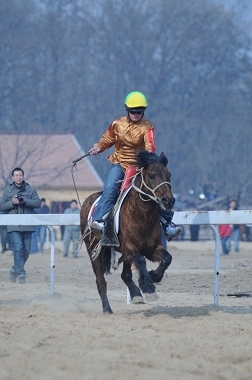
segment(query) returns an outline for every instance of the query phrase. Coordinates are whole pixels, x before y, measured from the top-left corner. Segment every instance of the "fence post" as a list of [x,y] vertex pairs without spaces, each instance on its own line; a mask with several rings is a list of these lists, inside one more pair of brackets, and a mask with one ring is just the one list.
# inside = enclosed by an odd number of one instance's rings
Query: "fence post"
[[51,258],[50,275],[50,295],[52,296],[54,293],[54,287],[55,269],[55,235],[52,226],[48,225],[46,226],[50,232],[51,238]]
[[211,228],[215,236],[215,255],[214,274],[214,305],[218,306],[219,304],[219,281],[220,261],[220,239],[219,235],[218,230],[215,225],[209,225],[209,228]]

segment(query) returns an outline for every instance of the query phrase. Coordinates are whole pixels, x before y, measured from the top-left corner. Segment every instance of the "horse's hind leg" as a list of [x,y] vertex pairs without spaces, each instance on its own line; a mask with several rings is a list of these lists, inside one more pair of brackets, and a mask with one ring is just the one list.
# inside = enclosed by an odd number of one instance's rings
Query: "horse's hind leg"
[[140,288],[144,294],[147,301],[153,301],[158,299],[158,297],[155,291],[155,286],[151,277],[146,267],[146,261],[144,256],[143,256],[139,253],[137,253],[134,258],[134,263],[136,266],[139,272],[139,284]]
[[172,257],[168,251],[163,250],[162,259],[157,269],[149,271],[149,274],[155,284],[161,281],[164,275],[165,271],[171,263],[172,259]]
[[140,290],[133,281],[132,276],[131,264],[127,263],[124,262],[123,266],[123,270],[121,276],[122,279],[127,286],[129,290],[132,302],[133,303],[144,303]]

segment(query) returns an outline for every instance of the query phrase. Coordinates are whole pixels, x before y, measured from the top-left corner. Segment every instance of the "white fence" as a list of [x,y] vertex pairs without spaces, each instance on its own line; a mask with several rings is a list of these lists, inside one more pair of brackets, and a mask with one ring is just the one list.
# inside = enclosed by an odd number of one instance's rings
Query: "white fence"
[[[187,225],[196,224],[209,226],[213,231],[215,238],[215,249],[214,272],[214,304],[219,305],[219,285],[220,263],[220,240],[217,227],[216,226],[220,224],[252,224],[252,210],[237,210],[235,211],[193,211],[175,212],[173,222],[179,225]],[[54,294],[54,282],[55,260],[55,235],[52,226],[69,225],[80,225],[79,215],[75,214],[43,214],[23,215],[13,214],[11,215],[0,215],[0,225],[45,225],[51,231],[51,254],[50,277],[50,294]]]
[[52,226],[69,225],[80,225],[80,218],[78,214],[26,214],[28,215],[20,214],[11,214],[5,215],[0,215],[0,225],[6,225],[4,226],[13,225],[30,225],[34,226],[45,225],[50,232],[51,238],[51,244],[50,267],[50,295],[54,294],[55,265],[55,235]]

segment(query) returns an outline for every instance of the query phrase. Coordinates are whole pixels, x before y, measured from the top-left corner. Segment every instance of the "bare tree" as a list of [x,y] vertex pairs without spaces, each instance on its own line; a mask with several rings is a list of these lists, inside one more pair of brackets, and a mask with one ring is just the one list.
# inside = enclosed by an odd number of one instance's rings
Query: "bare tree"
[[[96,142],[112,120],[125,112],[123,101],[128,92],[136,89],[145,92],[150,103],[145,115],[151,119],[156,128],[157,152],[165,151],[169,159],[175,188],[182,192],[200,187],[206,176],[216,180],[220,187],[235,195],[239,193],[242,198],[248,197],[251,189],[249,163],[251,147],[249,134],[251,123],[251,37],[245,23],[241,25],[241,8],[237,14],[235,8],[220,6],[218,2],[205,0],[123,0],[46,0],[8,1],[0,0],[1,21],[0,26],[0,125],[1,131],[55,132],[73,129],[82,146],[87,150]],[[108,167],[103,156],[91,159],[104,179]]]
[[[5,186],[11,182],[11,171],[16,167],[21,167],[25,172],[25,177],[28,182],[36,183],[37,187],[50,187],[54,182],[60,178],[65,177],[71,178],[70,169],[71,171],[72,160],[68,161],[71,154],[66,155],[63,153],[69,150],[69,140],[65,139],[60,140],[60,135],[52,135],[14,134],[4,134],[0,140],[0,169],[1,187]],[[76,152],[72,154],[72,159],[77,158],[73,155],[77,153]],[[73,186],[72,181],[68,185]]]

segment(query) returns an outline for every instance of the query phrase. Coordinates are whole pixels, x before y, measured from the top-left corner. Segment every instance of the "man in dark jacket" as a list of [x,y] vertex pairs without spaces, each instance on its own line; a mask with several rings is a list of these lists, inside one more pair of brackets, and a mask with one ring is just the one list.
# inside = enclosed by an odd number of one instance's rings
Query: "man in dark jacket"
[[[35,189],[24,181],[24,171],[18,167],[12,170],[12,183],[4,189],[0,201],[0,210],[10,214],[34,214],[34,208],[38,208],[40,205],[40,199]],[[33,231],[35,231],[35,227],[19,225],[17,226],[8,226],[8,230],[11,240],[12,247],[14,254],[14,264],[10,271],[10,278],[11,282],[16,282],[17,276],[20,284],[25,283],[26,273],[24,266],[29,256],[31,245],[31,236]]]

